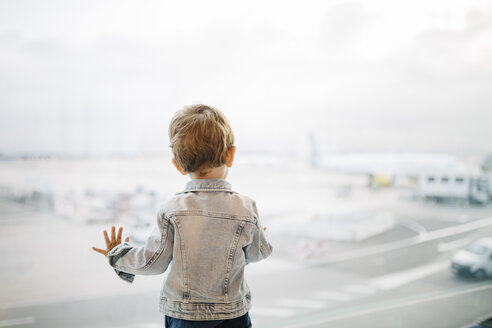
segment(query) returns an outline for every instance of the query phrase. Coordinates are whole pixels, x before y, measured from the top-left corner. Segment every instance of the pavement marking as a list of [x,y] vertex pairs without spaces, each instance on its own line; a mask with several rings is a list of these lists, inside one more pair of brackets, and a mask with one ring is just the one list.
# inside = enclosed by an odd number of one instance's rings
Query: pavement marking
[[292,307],[296,308],[315,309],[320,309],[325,307],[328,305],[326,302],[317,300],[301,299],[286,298],[278,301],[276,303],[282,306]]
[[354,307],[342,310],[334,311],[328,313],[312,314],[308,316],[300,316],[290,319],[289,322],[281,322],[270,325],[269,328],[281,327],[284,328],[295,328],[308,327],[341,320],[384,311],[423,303],[435,301],[470,293],[479,292],[492,289],[492,283],[490,281],[482,283],[478,283],[471,285],[467,285],[445,290],[404,298],[397,299],[365,306]]
[[19,325],[33,324],[35,322],[34,318],[30,317],[27,317],[23,318],[13,319],[0,321],[0,327],[7,327]]
[[377,291],[376,288],[369,285],[359,284],[352,284],[345,286],[345,290],[352,293],[368,295],[375,293]]
[[313,294],[314,297],[326,300],[339,301],[343,301],[343,302],[352,300],[354,297],[350,294],[342,292],[328,291],[324,292],[317,292]]
[[471,242],[474,238],[473,238],[468,237],[464,238],[448,242],[443,242],[438,244],[437,247],[438,252],[445,252],[459,248],[463,247]]
[[291,309],[280,308],[270,307],[262,307],[254,306],[249,312],[253,315],[265,316],[282,317],[290,317],[295,316],[297,312],[295,310]]
[[475,230],[492,225],[492,217],[482,219],[463,224],[429,232],[413,237],[384,244],[357,250],[345,252],[336,255],[332,255],[326,258],[312,261],[305,266],[307,267],[322,266],[328,264],[340,262],[344,261],[378,254],[405,248],[411,246],[455,235]]
[[441,262],[433,263],[423,266],[414,268],[407,270],[394,273],[379,277],[371,280],[369,284],[374,287],[383,290],[388,290],[396,288],[414,281],[428,276],[436,273],[445,269],[449,268],[450,262],[447,260]]
[[423,234],[427,233],[427,229],[421,224],[415,220],[407,219],[408,220],[403,220],[398,222],[398,224],[407,228],[415,232],[420,235]]

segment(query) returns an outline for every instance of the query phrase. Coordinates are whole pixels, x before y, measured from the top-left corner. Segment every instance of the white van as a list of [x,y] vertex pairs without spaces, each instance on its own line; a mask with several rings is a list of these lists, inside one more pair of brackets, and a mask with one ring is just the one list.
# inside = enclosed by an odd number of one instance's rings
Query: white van
[[471,244],[464,249],[457,252],[453,255],[452,260],[451,269],[455,274],[460,275],[474,277],[478,279],[482,279],[488,276],[492,276],[492,238],[481,238]]

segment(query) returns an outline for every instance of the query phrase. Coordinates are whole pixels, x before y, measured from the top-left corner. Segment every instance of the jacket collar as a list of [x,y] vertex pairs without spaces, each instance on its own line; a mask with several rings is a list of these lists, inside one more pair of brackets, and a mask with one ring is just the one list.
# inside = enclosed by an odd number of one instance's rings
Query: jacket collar
[[193,191],[231,191],[231,187],[230,183],[223,179],[193,179],[187,183],[185,187],[184,192]]

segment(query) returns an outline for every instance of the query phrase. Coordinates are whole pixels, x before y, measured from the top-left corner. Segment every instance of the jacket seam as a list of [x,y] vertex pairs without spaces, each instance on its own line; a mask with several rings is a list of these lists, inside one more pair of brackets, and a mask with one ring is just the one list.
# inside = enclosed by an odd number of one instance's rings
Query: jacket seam
[[188,288],[189,288],[188,276],[187,259],[185,247],[185,243],[184,238],[182,238],[178,220],[173,220],[176,224],[176,230],[178,234],[180,241],[180,246],[181,258],[183,274],[184,279],[183,280],[183,297],[185,300],[189,298],[189,292]]
[[236,253],[237,247],[239,243],[240,237],[244,227],[245,223],[246,222],[242,222],[238,227],[235,234],[234,235],[228,257],[227,262],[226,271],[226,275],[224,281],[224,288],[223,293],[224,291],[225,298],[227,298],[229,290],[229,282],[231,270],[234,260]]
[[212,188],[206,187],[208,188],[196,188],[186,189],[179,192],[175,193],[175,195],[178,195],[190,192],[198,192],[202,191],[209,192],[226,192],[238,194],[238,193],[230,189],[222,188]]
[[256,225],[257,220],[255,216],[241,215],[232,215],[228,213],[222,212],[217,212],[198,210],[173,210],[166,213],[167,216],[181,216],[194,215],[192,214],[199,215],[213,218],[222,219],[230,219],[238,221],[245,221],[249,223],[252,223]]
[[[181,319],[188,320],[221,320],[230,319],[244,314],[250,310],[251,306],[251,298],[248,292],[241,300],[223,303],[221,302],[217,303],[197,302],[171,301],[164,297],[161,297],[160,307],[160,311],[165,314]],[[206,306],[213,308],[220,312],[206,313],[198,311],[191,313],[187,311],[192,311],[194,310],[183,311],[180,304],[192,304],[197,307]],[[225,309],[230,307],[234,309]]]

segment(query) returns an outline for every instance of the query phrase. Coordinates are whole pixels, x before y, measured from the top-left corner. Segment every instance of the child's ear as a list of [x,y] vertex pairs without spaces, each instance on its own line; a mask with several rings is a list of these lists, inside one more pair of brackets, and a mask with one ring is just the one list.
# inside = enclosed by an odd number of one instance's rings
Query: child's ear
[[226,157],[226,165],[227,167],[231,167],[233,163],[236,149],[236,146],[232,146],[227,150]]
[[186,173],[182,168],[177,162],[175,159],[176,158],[172,158],[172,162],[176,169],[183,175],[187,175],[187,171]]

